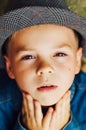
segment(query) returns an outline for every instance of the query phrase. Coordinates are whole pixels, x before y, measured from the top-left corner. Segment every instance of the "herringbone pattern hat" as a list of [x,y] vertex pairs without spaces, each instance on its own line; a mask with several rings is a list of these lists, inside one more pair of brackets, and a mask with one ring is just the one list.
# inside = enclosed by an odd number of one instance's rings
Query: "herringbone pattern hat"
[[44,24],[58,24],[63,26],[63,25],[71,28],[75,30],[79,33],[81,34],[82,38],[83,49],[83,53],[86,54],[86,18],[82,17],[68,9],[68,8],[64,0],[22,0],[18,0],[16,5],[15,3],[13,8],[13,6],[10,7],[12,8],[8,8],[9,12],[0,17],[0,68],[4,67],[3,62],[3,60],[1,52],[1,48],[6,39],[13,33],[16,31],[26,27],[35,25]]

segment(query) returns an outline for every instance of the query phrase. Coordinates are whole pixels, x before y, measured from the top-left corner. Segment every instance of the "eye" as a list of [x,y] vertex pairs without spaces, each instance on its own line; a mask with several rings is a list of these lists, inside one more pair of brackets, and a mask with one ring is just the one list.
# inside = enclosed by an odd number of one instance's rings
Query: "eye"
[[55,54],[54,57],[64,57],[68,55],[62,52],[59,52]]
[[22,57],[21,60],[29,60],[37,58],[36,57],[32,55],[26,55]]

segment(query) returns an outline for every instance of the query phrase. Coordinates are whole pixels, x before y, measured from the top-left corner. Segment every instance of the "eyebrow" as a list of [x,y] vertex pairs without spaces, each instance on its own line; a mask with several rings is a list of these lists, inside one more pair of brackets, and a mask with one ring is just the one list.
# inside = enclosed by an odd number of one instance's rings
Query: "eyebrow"
[[[26,48],[26,46],[22,45],[24,46],[18,46],[20,47],[16,48],[15,52],[18,53],[22,51],[32,51],[34,50],[30,48]],[[61,43],[63,44],[57,45],[56,44],[55,48],[66,48],[66,47],[70,49],[71,47],[72,46],[66,43]]]
[[63,43],[59,45],[54,46],[56,47],[54,48],[67,48],[65,47],[70,48],[72,47],[71,44]]
[[26,48],[25,46],[18,46],[20,47],[16,48],[15,52],[18,53],[22,51],[32,51],[34,50],[30,48]]

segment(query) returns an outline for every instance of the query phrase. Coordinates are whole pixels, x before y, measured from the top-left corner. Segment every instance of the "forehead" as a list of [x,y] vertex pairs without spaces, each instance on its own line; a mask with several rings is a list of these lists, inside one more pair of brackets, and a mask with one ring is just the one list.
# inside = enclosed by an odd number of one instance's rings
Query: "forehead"
[[12,36],[13,37],[17,36],[17,35],[29,32],[30,33],[36,33],[34,32],[38,33],[39,31],[43,32],[48,31],[49,32],[53,32],[54,31],[55,32],[60,31],[64,31],[64,34],[66,32],[70,32],[74,35],[75,34],[73,30],[65,26],[58,25],[52,24],[43,24],[41,25],[37,25],[24,28],[14,33]]
[[28,42],[30,44],[31,42],[31,46],[34,46],[34,42],[40,42],[41,46],[43,44],[41,43],[45,44],[42,42],[55,42],[59,43],[61,39],[61,42],[68,42],[72,43],[77,44],[78,41],[73,30],[67,27],[63,26],[56,25],[50,24],[46,24],[42,25],[38,25],[25,28],[14,33],[11,38],[11,42],[14,42],[14,45],[18,44],[16,43],[21,43],[21,46],[23,42],[24,44]]

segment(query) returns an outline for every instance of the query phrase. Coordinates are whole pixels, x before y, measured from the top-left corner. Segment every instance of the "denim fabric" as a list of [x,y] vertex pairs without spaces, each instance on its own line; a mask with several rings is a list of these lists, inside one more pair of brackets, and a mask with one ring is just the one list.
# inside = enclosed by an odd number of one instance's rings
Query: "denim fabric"
[[[14,80],[9,79],[5,71],[4,70],[0,70],[0,130],[27,130],[21,125],[20,120],[20,115],[22,102],[22,97],[21,93],[18,88],[17,85]],[[71,118],[67,125],[62,129],[65,130],[86,130],[86,74],[82,72],[80,72],[75,78],[73,83],[70,89],[71,91]]]

